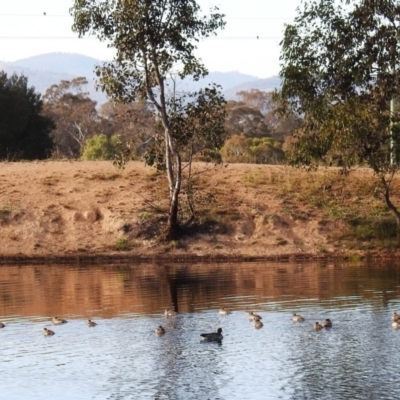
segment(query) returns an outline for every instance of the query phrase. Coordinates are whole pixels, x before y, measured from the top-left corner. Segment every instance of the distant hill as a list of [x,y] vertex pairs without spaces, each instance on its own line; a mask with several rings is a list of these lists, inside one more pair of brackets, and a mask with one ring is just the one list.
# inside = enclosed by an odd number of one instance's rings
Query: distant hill
[[177,89],[184,91],[195,91],[213,82],[218,84],[225,90],[235,86],[243,84],[250,81],[254,81],[260,78],[250,75],[244,74],[236,71],[232,71],[230,72],[210,72],[205,78],[198,81],[194,81],[190,78],[185,78],[184,80],[180,80],[177,84]]
[[101,61],[87,56],[73,53],[49,53],[22,59],[11,63],[7,63],[4,69],[9,75],[16,71],[17,75],[22,73],[28,77],[29,84],[35,87],[40,93],[44,94],[47,89],[53,84],[57,84],[62,80],[72,80],[74,77],[83,76],[88,80],[88,90],[90,97],[100,104],[104,103],[107,99],[105,94],[96,90],[94,68],[96,64],[101,64]]
[[[9,75],[16,71],[17,75],[22,73],[27,76],[29,80],[29,84],[35,87],[42,95],[52,84],[57,84],[62,80],[70,80],[78,76],[85,76],[89,83],[88,88],[90,96],[100,104],[107,101],[106,95],[95,88],[95,78],[94,70],[95,66],[101,64],[101,60],[74,53],[48,53],[10,62],[0,62],[0,70],[4,70]],[[214,82],[222,86],[224,94],[227,100],[236,99],[236,93],[241,90],[246,90],[257,89],[271,91],[280,86],[279,77],[273,77],[266,79],[260,79],[254,76],[240,73],[236,71],[231,72],[211,72],[206,78],[196,82],[191,79],[178,80],[176,84],[177,91],[195,91],[208,84]]]
[[85,76],[88,80],[94,78],[94,67],[98,64],[102,64],[100,60],[79,54],[73,53],[47,53],[15,61],[11,64],[21,67],[25,67],[33,70],[44,71],[51,71],[63,74],[67,74],[75,76]]
[[24,67],[20,66],[15,63],[1,62],[0,60],[0,69],[6,72],[8,76],[12,75],[15,71],[18,75],[23,74],[28,77],[28,82],[30,86],[34,86],[39,93],[44,93],[52,84],[57,83],[64,79],[65,80],[69,80],[74,78],[73,74],[55,72],[50,70],[38,70],[30,68],[26,66]]
[[227,99],[233,99],[233,100],[237,98],[236,94],[241,91],[249,91],[253,89],[256,89],[269,92],[279,88],[281,84],[281,80],[279,76],[274,76],[269,78],[263,79],[259,79],[247,82],[242,83],[238,85],[228,89],[224,91],[224,94]]

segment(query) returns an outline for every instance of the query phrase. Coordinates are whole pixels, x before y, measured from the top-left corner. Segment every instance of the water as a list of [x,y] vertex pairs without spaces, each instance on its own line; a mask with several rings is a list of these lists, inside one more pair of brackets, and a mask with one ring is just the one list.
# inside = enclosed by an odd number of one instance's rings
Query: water
[[[400,382],[398,375],[400,364],[400,330],[391,329],[391,313],[400,310],[400,268],[394,265],[296,264],[257,264],[104,266],[0,266],[0,318],[7,326],[0,330],[0,399],[185,399],[241,399],[392,399],[400,397]],[[200,333],[215,331],[222,326],[224,338],[222,343],[200,343]],[[257,331],[247,319],[247,310],[253,310],[263,317],[264,327]],[[333,328],[315,332],[312,324],[327,318],[333,320]],[[52,327],[50,319],[55,315],[68,319],[68,324]],[[163,316],[164,308],[176,308],[180,315],[168,319]],[[306,317],[305,323],[293,323],[290,316],[294,311]],[[217,310],[223,306],[234,311],[230,316],[220,316]],[[41,333],[44,326],[53,329],[56,335],[45,338]],[[166,328],[166,334],[159,338],[153,330],[160,324]],[[85,324],[89,317],[99,324],[91,329]]]

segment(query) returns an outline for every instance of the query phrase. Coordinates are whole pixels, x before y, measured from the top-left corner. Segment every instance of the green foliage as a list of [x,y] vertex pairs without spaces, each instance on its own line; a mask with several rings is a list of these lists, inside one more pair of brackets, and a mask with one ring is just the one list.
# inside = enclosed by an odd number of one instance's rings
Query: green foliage
[[120,146],[121,146],[119,137],[117,136],[108,137],[104,134],[100,134],[92,137],[87,140],[82,150],[82,154],[81,158],[84,160],[110,160],[114,159],[119,150]]
[[100,116],[106,123],[101,132],[106,133],[107,136],[116,135],[120,136],[121,140],[125,145],[120,156],[122,162],[123,158],[128,159],[140,160],[146,151],[153,143],[153,139],[157,133],[162,132],[160,121],[155,118],[154,111],[148,102],[142,100],[126,104],[119,102],[110,101],[104,104],[100,108]]
[[132,249],[132,245],[129,240],[123,237],[121,237],[115,242],[114,246],[115,250],[120,251],[128,251]]
[[44,159],[48,157],[53,147],[53,143],[49,135],[54,126],[53,121],[49,118],[42,116],[42,103],[40,94],[35,92],[35,87],[28,87],[28,80],[24,75],[18,76],[15,74],[8,78],[6,73],[0,71],[0,159],[16,160],[27,159],[25,160],[40,159]]
[[223,15],[218,13],[215,7],[206,18],[200,15],[200,8],[195,0],[139,1],[118,1],[100,0],[96,1],[88,0],[75,0],[71,12],[74,19],[73,30],[81,36],[92,33],[102,40],[108,40],[110,45],[118,50],[117,55],[113,61],[98,67],[96,72],[101,79],[102,88],[106,90],[110,97],[127,102],[138,99],[145,98],[158,103],[153,89],[162,87],[163,97],[165,93],[165,79],[175,65],[180,63],[182,67],[179,72],[179,77],[192,76],[197,79],[207,74],[206,68],[194,54],[196,43],[199,39],[213,35],[217,29],[224,27]]
[[[162,134],[154,136],[153,147],[148,149],[146,162],[166,171],[169,187],[170,202],[167,235],[170,240],[177,234],[179,226],[178,210],[183,178],[182,158],[192,163],[194,153],[207,148],[216,148],[222,144],[224,129],[222,121],[225,117],[223,97],[215,86],[203,90],[193,95],[192,102],[178,97],[174,89],[169,95],[166,81],[173,68],[180,67],[178,74],[179,78],[190,77],[197,81],[208,73],[206,68],[195,55],[196,45],[199,40],[215,34],[217,30],[225,26],[223,15],[218,12],[218,8],[212,9],[207,16],[201,15],[201,9],[195,0],[137,1],[75,0],[71,12],[74,19],[73,30],[81,35],[93,34],[116,49],[116,55],[113,61],[104,64],[96,69],[101,88],[114,100],[126,103],[138,100],[145,100],[150,103],[163,128]],[[125,161],[132,152],[128,150],[115,163],[119,166],[123,166]],[[187,186],[191,186],[189,176]]]
[[384,199],[400,227],[400,214],[390,200],[390,184],[400,165],[395,159],[400,143],[392,143],[389,126],[397,127],[400,122],[400,111],[390,111],[389,102],[400,95],[400,48],[397,44],[400,26],[400,3],[392,0],[372,2],[363,0],[350,1],[346,0],[327,1],[323,0],[305,0],[297,10],[295,22],[286,26],[282,47],[280,76],[284,79],[279,95],[283,112],[302,118],[303,122],[293,135],[293,139],[287,143],[288,159],[292,165],[316,167],[320,164],[341,166],[345,173],[355,166],[366,164],[379,176],[384,193]]
[[224,162],[237,163],[275,164],[281,164],[285,162],[285,157],[281,143],[269,137],[258,138],[250,137],[246,137],[243,135],[234,135],[226,141],[221,151]]
[[398,228],[394,221],[387,218],[378,219],[376,218],[370,218],[366,217],[357,221],[355,221],[348,231],[342,233],[341,238],[344,239],[354,240],[366,242],[372,242],[385,244],[396,241],[398,246],[398,241],[400,237]]
[[87,139],[97,132],[102,131],[102,119],[98,116],[96,108],[96,102],[89,98],[89,93],[84,90],[88,83],[85,77],[76,77],[70,81],[66,80],[62,80],[59,84],[52,84],[46,91],[43,97],[44,103],[44,113],[55,121],[56,125],[51,133],[55,146],[53,157],[68,157],[77,158],[81,155],[82,147]]
[[150,219],[153,215],[152,213],[145,211],[138,213],[138,219],[143,221],[146,220]]
[[303,125],[294,133],[294,139],[288,147],[290,161],[296,165],[315,165],[321,162],[337,165],[347,169],[362,163],[367,163],[377,173],[383,173],[392,170],[389,153],[391,152],[390,139],[388,132],[389,124],[397,124],[400,120],[400,113],[390,113],[389,100],[400,95],[400,48],[396,46],[400,24],[400,6],[395,1],[375,2],[338,0],[334,1],[308,0],[299,7],[295,23],[286,26],[284,38],[282,42],[281,69],[283,84],[280,94],[282,103],[287,112],[303,118]]
[[259,107],[252,105],[250,105],[242,101],[229,101],[226,107],[227,113],[226,124],[226,128],[230,136],[231,135],[241,133],[249,137],[259,137],[270,136],[270,130],[263,114]]

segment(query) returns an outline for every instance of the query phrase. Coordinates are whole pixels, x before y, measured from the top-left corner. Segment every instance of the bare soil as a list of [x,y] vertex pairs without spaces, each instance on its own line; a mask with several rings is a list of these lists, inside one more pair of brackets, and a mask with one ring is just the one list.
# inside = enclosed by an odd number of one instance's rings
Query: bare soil
[[[37,162],[0,163],[0,257],[4,262],[11,261],[58,259],[73,260],[75,256],[81,260],[132,259],[222,258],[231,260],[340,257],[356,252],[364,257],[365,251],[348,247],[344,241],[337,239],[339,233],[348,228],[340,218],[328,215],[326,211],[299,195],[299,191],[306,191],[311,187],[319,189],[322,197],[328,190],[331,196],[338,196],[331,182],[331,175],[324,171],[310,175],[288,167],[244,164],[219,165],[200,163],[194,165],[194,189],[198,218],[196,224],[184,232],[179,240],[168,242],[159,239],[165,223],[165,212],[168,208],[168,188],[165,176],[139,162],[130,162],[123,171],[116,168],[110,162],[47,161]],[[367,170],[358,170],[356,178],[370,183],[373,175]],[[362,201],[358,196],[345,199],[350,203]],[[185,196],[183,192],[181,206],[185,206]]]

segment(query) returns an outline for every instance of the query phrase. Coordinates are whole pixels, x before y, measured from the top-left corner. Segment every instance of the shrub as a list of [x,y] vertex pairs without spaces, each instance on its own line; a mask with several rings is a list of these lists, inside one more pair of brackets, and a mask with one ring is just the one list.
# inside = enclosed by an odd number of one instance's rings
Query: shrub
[[222,149],[223,162],[236,163],[274,164],[282,164],[285,160],[285,156],[280,142],[275,140],[270,137],[254,138],[256,137],[247,137],[243,135],[234,135],[226,141]]
[[120,251],[128,251],[132,249],[132,245],[126,238],[122,237],[116,241],[114,246],[115,250]]
[[121,145],[119,136],[116,135],[111,137],[107,137],[105,134],[96,135],[87,140],[85,146],[83,147],[81,159],[86,160],[109,160],[113,159],[119,150],[119,148]]

